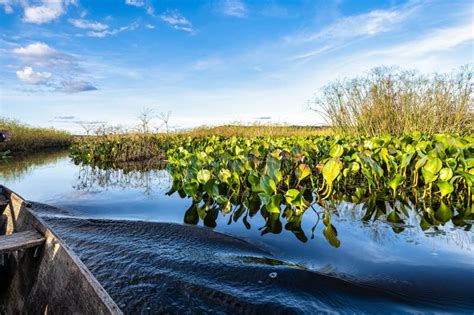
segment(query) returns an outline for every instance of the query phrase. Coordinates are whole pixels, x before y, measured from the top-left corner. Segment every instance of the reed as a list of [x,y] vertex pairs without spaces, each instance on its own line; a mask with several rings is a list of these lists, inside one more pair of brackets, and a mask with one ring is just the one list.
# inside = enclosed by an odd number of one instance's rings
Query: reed
[[330,125],[334,127],[335,131],[346,135],[362,135],[373,136],[385,134],[399,135],[416,131],[429,135],[437,133],[456,133],[465,134],[470,132],[474,129],[473,120],[473,102],[474,98],[473,89],[473,70],[471,66],[465,66],[448,74],[423,75],[415,71],[399,71],[392,68],[375,68],[368,75],[349,80],[337,81],[323,88],[322,93],[313,100],[311,108],[323,114]]
[[10,134],[10,138],[7,142],[0,143],[0,151],[10,151],[13,153],[27,153],[38,152],[46,149],[67,148],[72,143],[73,137],[72,135],[64,131],[60,131],[52,128],[37,128],[29,126],[17,121],[4,118],[0,118],[0,130],[5,130]]
[[177,134],[193,137],[221,136],[222,137],[274,137],[297,136],[315,136],[332,135],[333,133],[332,128],[325,126],[305,126],[283,125],[269,123],[267,124],[251,124],[247,125],[243,124],[233,124],[211,127],[207,126],[203,126],[193,129],[174,133]]

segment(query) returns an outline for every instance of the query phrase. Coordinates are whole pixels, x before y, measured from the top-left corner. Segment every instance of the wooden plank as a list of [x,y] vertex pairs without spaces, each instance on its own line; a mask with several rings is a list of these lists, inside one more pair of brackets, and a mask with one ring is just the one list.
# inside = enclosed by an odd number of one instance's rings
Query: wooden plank
[[41,245],[45,242],[45,237],[35,230],[27,230],[29,231],[15,233],[7,235],[0,236],[0,253],[12,252],[13,251],[25,249]]

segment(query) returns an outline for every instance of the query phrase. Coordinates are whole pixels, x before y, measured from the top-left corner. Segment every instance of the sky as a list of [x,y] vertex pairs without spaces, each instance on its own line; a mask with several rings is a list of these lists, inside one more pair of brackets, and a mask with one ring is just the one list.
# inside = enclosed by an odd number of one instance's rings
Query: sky
[[105,0],[97,1],[75,0],[0,0],[0,115],[36,126],[53,127],[79,133],[83,131],[81,124],[94,122],[131,128],[137,124],[137,116],[146,108],[153,110],[154,114],[171,112],[169,124],[174,129],[239,122],[282,123],[305,125],[318,125],[326,123],[319,114],[308,109],[308,103],[328,84],[335,80],[363,75],[375,67],[385,66],[419,70],[423,73],[449,72],[463,65],[474,63],[474,6],[471,0],[416,0],[353,0],[269,0],[265,1],[235,0],[192,1],[150,0]]

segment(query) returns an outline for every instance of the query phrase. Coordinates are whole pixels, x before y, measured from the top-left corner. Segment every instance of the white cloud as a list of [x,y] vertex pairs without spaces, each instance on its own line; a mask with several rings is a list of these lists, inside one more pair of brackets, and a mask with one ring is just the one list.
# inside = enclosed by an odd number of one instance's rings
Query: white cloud
[[58,52],[44,43],[38,42],[37,43],[26,45],[28,46],[13,49],[13,52],[18,55],[26,57],[42,57],[54,55]]
[[428,34],[423,38],[417,39],[386,50],[381,51],[379,53],[406,56],[419,56],[434,52],[445,51],[450,50],[464,43],[474,40],[474,33],[472,21],[468,21],[470,22],[449,28],[444,28],[435,30]]
[[44,43],[38,42],[26,46],[13,49],[12,52],[17,56],[25,60],[38,66],[47,66],[51,65],[60,66],[68,66],[72,64],[74,59],[73,57],[59,52]]
[[40,85],[47,84],[50,80],[52,76],[51,73],[47,72],[35,72],[32,67],[24,67],[24,69],[22,70],[16,71],[16,74],[18,78],[19,79],[23,82],[29,84],[36,85]]
[[191,69],[195,71],[202,71],[214,68],[222,64],[222,60],[218,58],[211,57],[211,58],[197,60],[193,65],[192,63]]
[[0,6],[3,6],[4,10],[4,11],[6,14],[10,14],[13,13],[13,6],[12,8],[13,1],[11,0],[0,0]]
[[145,2],[142,0],[127,0],[124,2],[128,5],[139,7],[141,7],[145,6]]
[[146,24],[145,27],[149,29],[155,29],[155,26],[151,24]]
[[83,29],[89,29],[95,31],[102,31],[108,29],[108,25],[98,22],[89,20],[81,19],[68,19],[69,23],[78,28]]
[[178,30],[181,30],[189,32],[193,32],[192,23],[188,20],[176,10],[169,10],[159,16],[161,20],[170,25],[174,28]]
[[309,59],[313,57],[329,50],[334,47],[330,45],[325,45],[321,47],[320,47],[309,52],[297,55],[290,58],[290,60],[296,61],[299,60],[304,60]]
[[139,27],[138,23],[135,22],[130,25],[121,27],[116,29],[99,31],[90,31],[85,34],[90,37],[103,38],[109,36],[117,35],[118,34],[125,31],[132,31]]
[[31,6],[26,2],[22,2],[24,9],[24,15],[23,19],[25,22],[37,24],[42,24],[50,22],[58,18],[65,13],[67,7],[71,4],[76,4],[76,0],[42,0],[40,5]]
[[147,2],[146,2],[143,0],[125,0],[125,4],[128,5],[137,7],[142,8],[144,8],[149,15],[154,16],[154,9],[152,5]]
[[75,93],[87,91],[93,91],[98,89],[95,86],[88,82],[80,80],[74,80],[70,81],[66,81],[61,83],[61,87],[56,90],[67,93]]
[[219,6],[219,10],[222,14],[230,16],[239,17],[241,18],[246,16],[247,14],[247,9],[244,3],[239,0],[222,0]]
[[410,2],[408,5],[388,10],[374,10],[363,14],[345,17],[339,19],[315,33],[287,37],[287,41],[294,42],[307,42],[319,40],[337,39],[341,40],[351,38],[355,38],[365,36],[373,36],[377,34],[384,33],[393,30],[394,27],[402,22],[418,9],[419,5],[414,5]]

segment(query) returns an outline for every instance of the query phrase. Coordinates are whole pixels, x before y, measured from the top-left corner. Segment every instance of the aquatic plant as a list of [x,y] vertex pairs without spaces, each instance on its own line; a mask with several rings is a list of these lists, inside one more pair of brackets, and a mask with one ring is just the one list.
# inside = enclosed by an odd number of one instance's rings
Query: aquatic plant
[[[367,204],[366,219],[384,218],[395,224],[403,223],[407,207],[421,208],[420,217],[422,228],[445,223],[450,220],[462,225],[464,219],[473,219],[473,202],[472,185],[474,178],[473,137],[442,134],[423,136],[418,132],[400,137],[385,136],[379,137],[337,137],[231,138],[210,137],[197,139],[187,138],[180,145],[167,150],[167,167],[174,179],[172,192],[177,191],[181,194],[193,198],[196,204],[202,203],[205,209],[211,209],[215,204],[222,213],[237,211],[242,207],[261,211],[268,220],[276,220],[281,214],[290,224],[299,222],[303,213],[315,203],[329,210],[342,201]],[[330,211],[325,211],[323,221],[326,226],[324,234],[333,246],[338,245],[336,228],[331,224]],[[201,210],[202,219],[206,220],[208,212]]]
[[[173,188],[170,193],[178,192],[180,196],[193,198],[194,203],[187,213],[184,221],[194,222],[198,217],[211,227],[219,211],[237,218],[244,213],[250,215],[260,212],[268,223],[267,232],[276,232],[281,226],[280,217],[285,217],[287,224],[297,237],[304,238],[300,226],[302,215],[316,203],[326,211],[319,214],[325,226],[324,235],[332,245],[338,246],[337,231],[331,222],[331,210],[343,201],[366,205],[365,220],[383,219],[394,224],[394,230],[402,231],[408,208],[419,209],[419,222],[423,229],[450,221],[458,225],[465,225],[464,220],[473,219],[474,139],[471,135],[437,134],[430,136],[415,132],[396,137],[388,135],[376,137],[308,136],[292,137],[187,137],[178,135],[158,136],[144,136],[136,141],[128,141],[131,137],[99,139],[74,146],[71,155],[77,162],[116,167],[121,159],[140,158],[146,145],[150,145],[156,153],[155,158],[166,162],[166,167],[173,178]],[[131,156],[130,150],[136,151]]]

